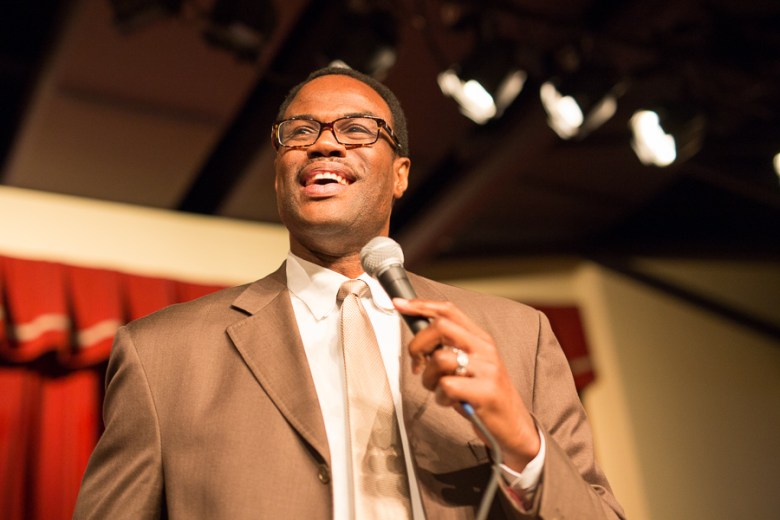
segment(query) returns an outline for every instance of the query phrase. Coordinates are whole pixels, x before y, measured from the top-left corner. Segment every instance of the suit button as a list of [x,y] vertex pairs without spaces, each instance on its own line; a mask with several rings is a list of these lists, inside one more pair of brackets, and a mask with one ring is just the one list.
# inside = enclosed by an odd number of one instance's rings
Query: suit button
[[320,464],[318,470],[318,478],[322,484],[329,484],[331,479],[329,471],[328,466],[324,464]]

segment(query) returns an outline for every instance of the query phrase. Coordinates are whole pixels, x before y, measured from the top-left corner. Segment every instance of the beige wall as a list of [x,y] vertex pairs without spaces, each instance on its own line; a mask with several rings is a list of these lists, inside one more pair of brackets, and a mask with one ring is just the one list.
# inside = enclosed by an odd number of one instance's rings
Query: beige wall
[[[631,519],[780,519],[780,497],[777,474],[780,463],[780,345],[774,340],[589,263],[576,260],[543,259],[536,261],[504,261],[497,265],[464,266],[427,273],[460,285],[524,301],[546,304],[580,303],[598,380],[583,395],[594,431],[597,452],[617,494]],[[212,283],[240,283],[257,278],[275,268],[287,252],[287,234],[281,227],[160,211],[0,187],[0,254],[53,260]],[[644,262],[641,268],[778,323],[780,310],[780,267],[771,264],[739,263]],[[462,274],[470,272],[508,273],[486,279]]]
[[[610,373],[619,378],[618,384],[606,383],[621,393],[620,400],[627,415],[621,419],[631,426],[631,444],[636,450],[632,458],[638,465],[641,504],[637,502],[636,518],[671,519],[780,519],[780,497],[777,473],[780,466],[780,345],[778,341],[732,323],[727,320],[606,272],[591,274],[588,285],[600,299],[598,315],[609,324],[609,336],[596,349],[609,351]],[[615,397],[598,389],[585,400],[598,420],[607,413]],[[612,432],[599,428],[601,448],[610,446]],[[734,278],[745,276],[753,269],[748,265],[734,266]],[[776,268],[760,295],[765,297],[778,273]],[[623,461],[615,460],[609,464],[623,465]],[[774,292],[775,306],[780,292]]]
[[175,212],[0,186],[0,254],[25,258],[61,261],[78,265],[113,269],[141,274],[169,277],[173,279],[214,284],[236,284],[254,280],[278,267],[288,251],[288,236],[286,230],[280,226]]

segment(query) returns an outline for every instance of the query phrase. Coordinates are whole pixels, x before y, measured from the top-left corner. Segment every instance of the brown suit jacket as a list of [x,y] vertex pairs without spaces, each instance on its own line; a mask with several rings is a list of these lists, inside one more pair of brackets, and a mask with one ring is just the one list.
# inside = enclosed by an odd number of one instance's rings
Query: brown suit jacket
[[[81,488],[74,518],[281,519],[331,518],[330,457],[322,415],[292,309],[283,266],[277,272],[249,285],[224,290],[188,303],[173,306],[119,329],[109,362],[104,410],[105,430],[91,458]],[[517,387],[547,437],[547,456],[535,513],[544,518],[618,518],[622,513],[594,459],[590,430],[573,385],[569,368],[544,316],[529,307],[511,301],[457,289],[411,275],[420,298],[453,301],[494,336]],[[489,476],[488,453],[468,422],[450,409],[438,406],[409,369],[408,356],[403,356],[401,386],[405,422],[426,515],[431,519],[472,519]],[[491,515],[523,518],[500,492]],[[412,336],[404,326],[405,344]]]

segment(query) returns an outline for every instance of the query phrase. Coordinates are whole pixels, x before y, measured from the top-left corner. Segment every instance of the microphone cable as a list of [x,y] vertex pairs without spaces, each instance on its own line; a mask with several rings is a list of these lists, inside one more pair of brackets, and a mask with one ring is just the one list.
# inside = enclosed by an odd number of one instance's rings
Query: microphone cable
[[488,441],[492,455],[492,473],[482,497],[476,518],[476,520],[486,520],[498,486],[498,480],[501,476],[502,452],[500,447],[492,434],[490,433],[476,413],[472,405],[462,401],[461,406],[469,417],[471,421]]

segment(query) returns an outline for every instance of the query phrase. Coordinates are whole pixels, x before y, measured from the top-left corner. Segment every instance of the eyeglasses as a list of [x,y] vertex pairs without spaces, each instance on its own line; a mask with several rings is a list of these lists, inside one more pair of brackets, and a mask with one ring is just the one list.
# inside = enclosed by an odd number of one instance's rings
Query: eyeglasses
[[272,130],[272,140],[275,148],[283,147],[295,149],[300,149],[313,145],[318,139],[324,129],[330,129],[337,142],[349,148],[354,148],[372,145],[378,141],[381,129],[385,130],[392,140],[394,147],[398,150],[402,149],[399,141],[386,121],[378,117],[366,115],[342,117],[328,123],[321,122],[306,116],[295,117],[274,123]]

